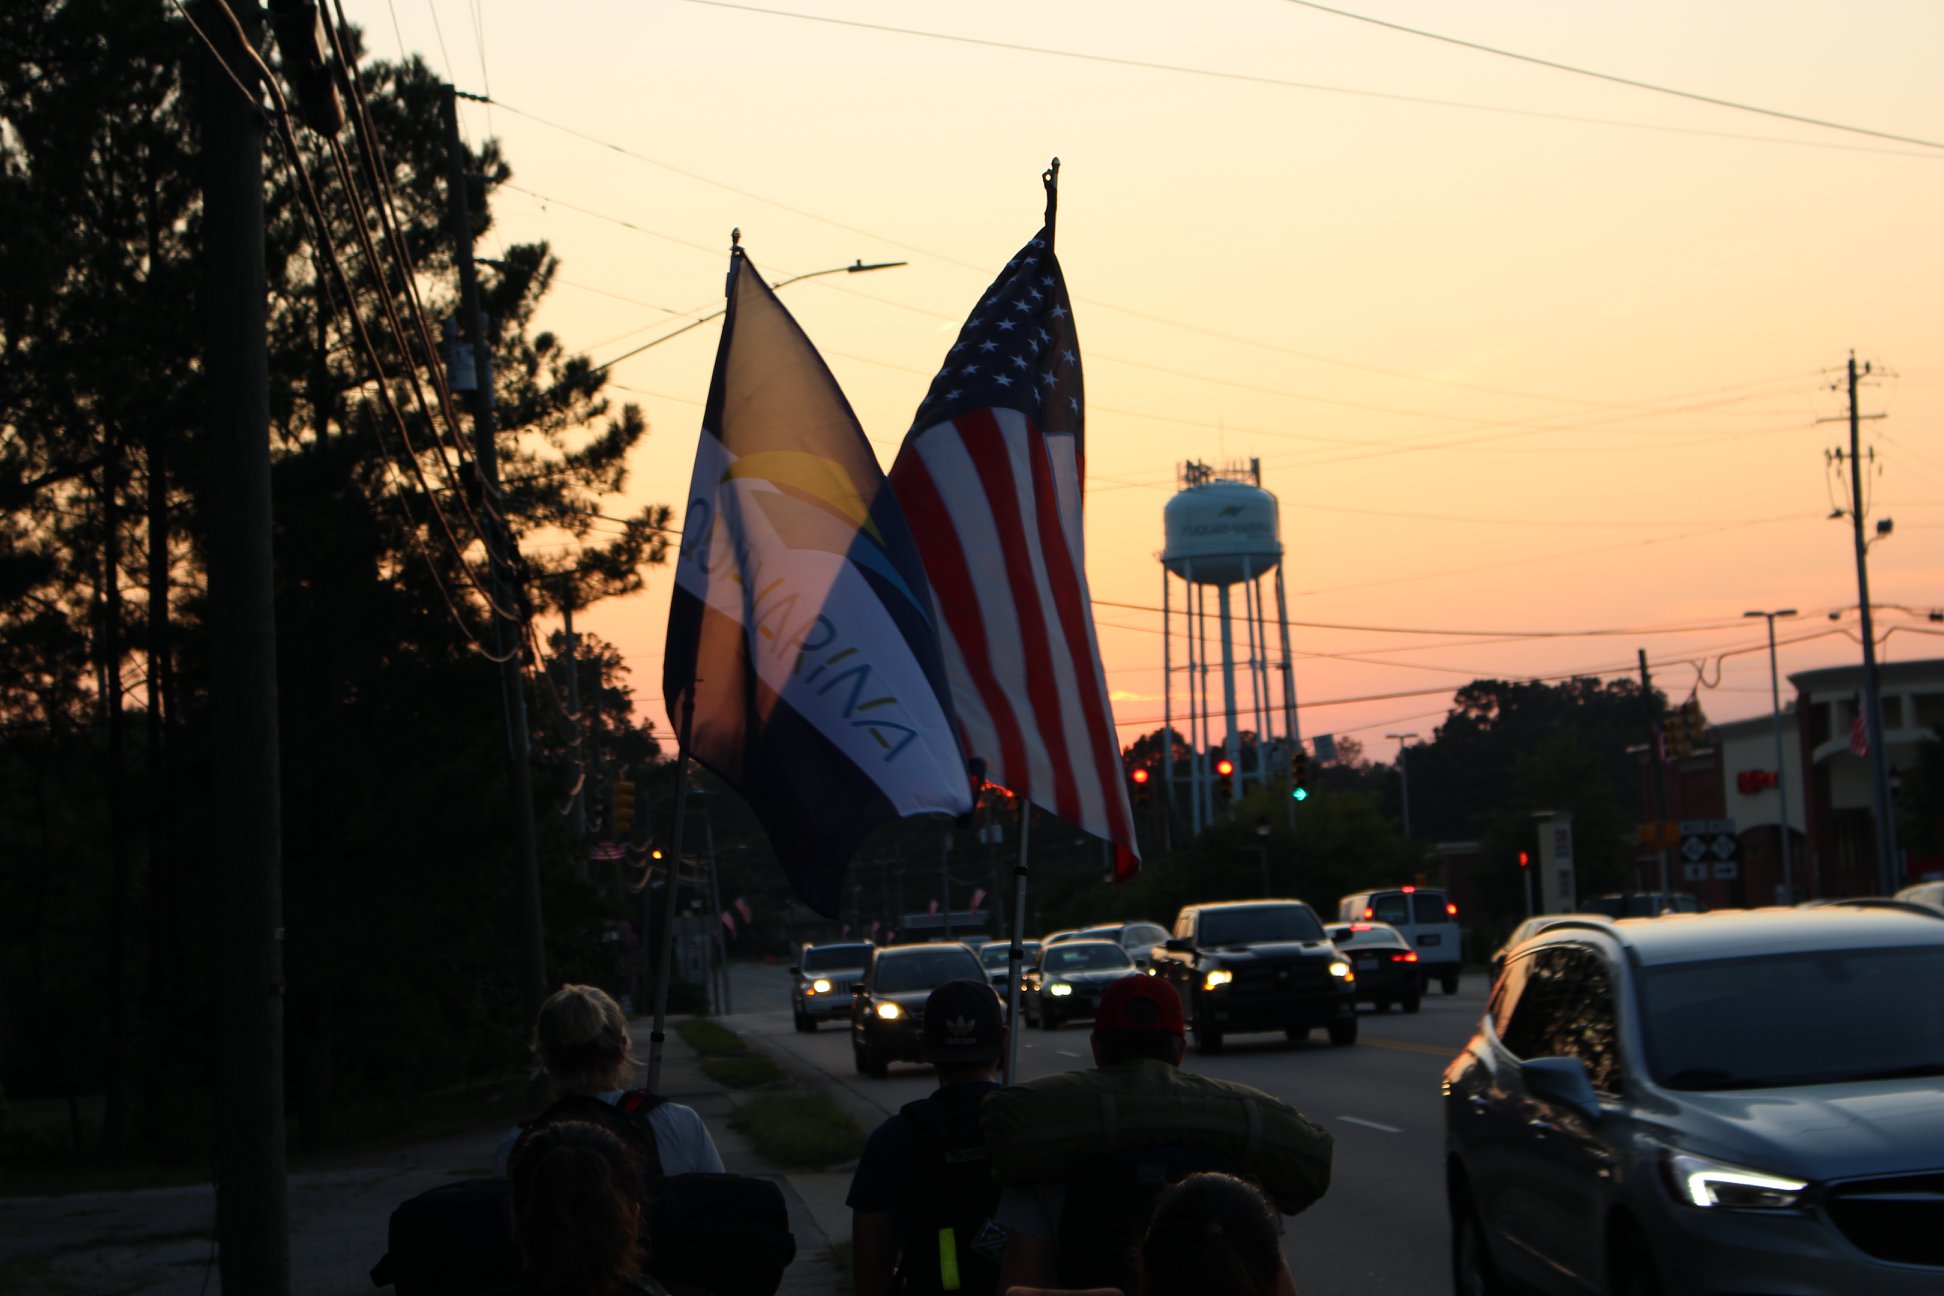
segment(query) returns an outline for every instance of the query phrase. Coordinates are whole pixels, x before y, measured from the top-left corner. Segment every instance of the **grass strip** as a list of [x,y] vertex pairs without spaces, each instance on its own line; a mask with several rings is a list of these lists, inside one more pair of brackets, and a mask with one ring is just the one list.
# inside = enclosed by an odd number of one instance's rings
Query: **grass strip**
[[749,1139],[755,1151],[767,1161],[787,1169],[817,1170],[855,1160],[862,1152],[866,1136],[859,1124],[823,1092],[779,1092],[758,1094],[738,1106],[731,1118],[731,1125]]
[[727,1087],[738,1089],[754,1088],[776,1083],[785,1079],[785,1072],[767,1057],[749,1053],[740,1054],[720,1053],[703,1057],[701,1063],[703,1070],[710,1078]]
[[704,1019],[688,1019],[675,1023],[675,1030],[697,1053],[705,1057],[712,1054],[745,1050],[746,1046],[741,1038],[733,1031],[716,1022]]

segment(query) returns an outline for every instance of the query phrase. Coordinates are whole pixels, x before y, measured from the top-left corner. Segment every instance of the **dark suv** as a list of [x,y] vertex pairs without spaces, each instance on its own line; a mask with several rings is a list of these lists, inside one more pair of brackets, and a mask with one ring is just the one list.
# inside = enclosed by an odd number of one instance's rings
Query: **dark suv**
[[1477,1034],[1445,1073],[1446,1174],[1457,1291],[1624,1294],[1864,1293],[1880,1296],[1944,1291],[1944,944],[1944,918],[1863,907],[1740,911],[1620,921],[1561,921],[1510,952]]
[[1313,909],[1296,900],[1261,900],[1188,906],[1179,912],[1172,936],[1153,954],[1152,972],[1170,981],[1180,993],[1198,1049],[1206,1053],[1219,1052],[1228,1033],[1281,1029],[1290,1040],[1304,1039],[1315,1026],[1327,1026],[1332,1044],[1351,1045],[1358,1036],[1354,970],[1329,939]]
[[979,958],[968,946],[953,941],[875,948],[864,976],[854,987],[851,1003],[851,1032],[856,1072],[883,1078],[891,1060],[918,1061],[923,1008],[932,990],[951,980],[966,979],[984,983],[988,978]]

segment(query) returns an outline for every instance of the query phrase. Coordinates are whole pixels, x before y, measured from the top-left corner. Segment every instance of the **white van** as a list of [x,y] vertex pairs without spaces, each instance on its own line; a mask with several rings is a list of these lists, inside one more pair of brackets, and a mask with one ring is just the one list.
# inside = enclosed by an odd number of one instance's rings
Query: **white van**
[[1463,957],[1462,938],[1455,907],[1442,889],[1406,885],[1351,894],[1339,899],[1338,922],[1382,922],[1398,930],[1418,953],[1423,988],[1436,979],[1445,995],[1456,994]]

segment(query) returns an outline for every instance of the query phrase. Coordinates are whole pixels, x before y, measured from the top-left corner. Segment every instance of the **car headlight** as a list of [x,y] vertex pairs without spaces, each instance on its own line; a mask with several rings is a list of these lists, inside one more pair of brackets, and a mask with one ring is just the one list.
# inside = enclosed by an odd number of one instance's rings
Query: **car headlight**
[[1063,982],[1053,982],[1046,987],[1047,993],[1055,997],[1064,997],[1072,995],[1074,987],[1070,984]]
[[1328,968],[1331,975],[1349,981],[1355,981],[1354,971],[1349,963],[1342,961],[1333,961]]
[[888,1021],[897,1019],[903,1015],[903,1011],[897,1003],[887,1001],[876,1004],[876,1013],[880,1018]]
[[1687,1153],[1668,1152],[1663,1162],[1670,1188],[1681,1203],[1703,1208],[1719,1207],[1744,1210],[1794,1210],[1808,1184],[1801,1180],[1772,1174]]
[[811,987],[812,993],[823,994],[830,993],[832,989],[832,983],[826,979],[819,978],[812,983]]
[[1216,968],[1208,971],[1204,978],[1203,985],[1205,990],[1213,990],[1220,986],[1232,982],[1233,974],[1229,969]]

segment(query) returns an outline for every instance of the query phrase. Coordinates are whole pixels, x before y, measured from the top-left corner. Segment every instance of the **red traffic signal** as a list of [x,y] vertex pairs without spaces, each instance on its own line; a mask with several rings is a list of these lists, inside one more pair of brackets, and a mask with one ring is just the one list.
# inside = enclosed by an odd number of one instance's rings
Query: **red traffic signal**
[[1530,859],[1529,852],[1521,850],[1518,854],[1517,859],[1518,865],[1522,870],[1529,866]]
[[1224,798],[1233,794],[1233,778],[1235,767],[1232,761],[1225,757],[1218,760],[1214,766],[1217,780],[1217,789]]
[[1138,787],[1145,786],[1150,781],[1151,773],[1146,766],[1137,766],[1130,773],[1130,780]]

